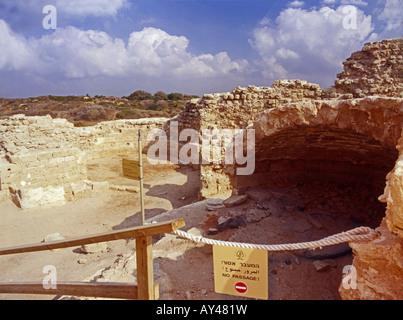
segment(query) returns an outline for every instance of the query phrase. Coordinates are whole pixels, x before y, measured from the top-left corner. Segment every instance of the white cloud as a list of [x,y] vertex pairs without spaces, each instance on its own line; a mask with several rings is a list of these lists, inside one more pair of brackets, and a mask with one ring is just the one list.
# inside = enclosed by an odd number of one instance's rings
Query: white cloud
[[180,76],[187,75],[209,76],[228,73],[232,71],[242,71],[247,65],[246,60],[236,61],[232,61],[226,52],[222,52],[215,55],[209,54],[205,54],[198,56],[194,56],[187,50],[189,41],[186,37],[170,35],[164,31],[156,28],[149,27],[137,32],[133,32],[130,36],[128,44],[128,54],[132,66],[143,73],[154,76],[164,74],[172,74]]
[[281,59],[297,59],[299,58],[299,54],[296,52],[295,51],[283,48],[281,48],[276,51],[275,56]]
[[402,5],[401,0],[386,0],[385,6],[383,10],[378,17],[379,20],[385,23],[385,28],[380,37],[391,37],[389,38],[396,37],[402,37],[403,33],[403,9]]
[[4,21],[0,19],[0,69],[16,69],[43,76],[58,75],[68,79],[74,79],[99,76],[122,76],[126,77],[141,76],[161,77],[165,75],[180,77],[210,77],[244,71],[248,64],[246,60],[234,61],[224,52],[213,54],[193,55],[188,50],[189,41],[186,37],[171,35],[162,30],[149,27],[131,34],[127,44],[121,38],[113,38],[105,32],[92,30],[81,30],[71,26],[64,28],[57,28],[55,32],[44,36],[38,39],[32,38],[28,40],[12,32]]
[[341,71],[343,61],[354,51],[360,49],[369,38],[373,29],[371,22],[371,16],[366,16],[361,10],[357,8],[357,28],[353,30],[347,30],[343,28],[343,21],[346,17],[342,10],[343,5],[335,10],[328,7],[324,7],[318,10],[313,9],[309,11],[300,9],[289,8],[281,12],[274,23],[262,25],[253,30],[253,38],[249,41],[259,54],[260,58],[259,64],[266,79],[274,80],[280,78],[301,78],[324,85],[331,85],[337,73]]
[[301,7],[305,4],[304,3],[303,1],[295,0],[291,2],[288,5],[288,6],[293,7]]
[[39,63],[35,66],[33,71],[40,73],[57,74],[61,74],[67,78],[82,78],[86,76],[91,76],[104,75],[113,76],[122,74],[126,72],[125,67],[127,60],[127,54],[124,41],[120,39],[113,39],[104,32],[89,30],[85,32],[74,27],[68,27],[66,28],[59,28],[52,34],[44,36],[39,39],[31,40],[31,53],[37,57]]
[[31,59],[29,49],[27,42],[24,37],[20,36],[12,31],[9,27],[6,22],[0,19],[0,69],[11,70],[18,70],[23,68],[29,64]]

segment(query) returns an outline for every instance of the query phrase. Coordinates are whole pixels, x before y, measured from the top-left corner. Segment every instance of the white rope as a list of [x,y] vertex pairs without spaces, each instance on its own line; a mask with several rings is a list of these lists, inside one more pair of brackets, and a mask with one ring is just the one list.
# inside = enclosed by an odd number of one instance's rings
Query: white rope
[[268,245],[244,243],[224,241],[205,238],[201,236],[196,236],[180,230],[173,231],[174,234],[178,236],[192,241],[196,243],[202,243],[210,245],[216,245],[232,247],[256,249],[271,251],[286,251],[290,250],[313,249],[349,242],[364,241],[372,241],[378,237],[378,233],[374,230],[368,227],[359,227],[352,230],[333,235],[321,240],[308,242],[287,244],[280,244]]

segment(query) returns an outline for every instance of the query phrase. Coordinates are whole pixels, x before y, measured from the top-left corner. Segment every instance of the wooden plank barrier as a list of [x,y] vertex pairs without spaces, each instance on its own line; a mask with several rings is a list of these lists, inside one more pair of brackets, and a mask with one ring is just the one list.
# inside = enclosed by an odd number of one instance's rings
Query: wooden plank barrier
[[0,255],[7,255],[59,249],[109,241],[132,238],[136,239],[137,281],[137,285],[124,283],[71,282],[57,282],[57,289],[45,289],[42,283],[34,282],[4,283],[0,283],[0,293],[23,294],[70,295],[96,297],[127,299],[154,300],[159,299],[159,289],[158,284],[154,285],[153,274],[152,241],[152,236],[157,234],[168,233],[183,227],[185,223],[183,219],[178,219],[170,221],[129,228],[115,231],[80,237],[60,240],[44,243],[32,244],[0,249]]
[[57,282],[57,285],[55,289],[51,288],[45,289],[42,282],[14,282],[12,283],[0,283],[0,293],[19,294],[31,294],[54,295],[84,296],[91,297],[113,298],[118,299],[131,299],[135,300],[138,299],[138,286],[134,284],[116,283],[78,282]]

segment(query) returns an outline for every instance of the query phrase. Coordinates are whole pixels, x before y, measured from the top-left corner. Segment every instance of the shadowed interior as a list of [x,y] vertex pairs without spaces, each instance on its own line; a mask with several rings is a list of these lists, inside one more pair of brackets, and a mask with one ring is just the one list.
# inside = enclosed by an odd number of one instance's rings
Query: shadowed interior
[[368,226],[377,227],[385,214],[385,205],[378,201],[378,197],[383,194],[387,174],[393,169],[398,155],[397,150],[383,145],[378,141],[370,137],[351,131],[318,126],[284,130],[256,142],[256,170],[252,176],[237,176],[234,185],[238,190],[245,190],[250,188],[283,189],[291,189],[299,195],[298,199],[303,199],[300,210],[323,210],[333,213],[348,214],[359,223],[366,222]]

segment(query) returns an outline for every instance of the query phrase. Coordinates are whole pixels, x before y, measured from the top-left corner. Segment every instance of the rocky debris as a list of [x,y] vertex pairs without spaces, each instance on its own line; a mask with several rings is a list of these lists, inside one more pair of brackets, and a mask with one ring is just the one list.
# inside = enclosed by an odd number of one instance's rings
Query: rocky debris
[[215,235],[219,232],[229,229],[236,229],[240,227],[245,227],[247,223],[256,223],[267,217],[271,214],[269,210],[264,209],[257,203],[251,203],[246,206],[247,207],[233,208],[230,209],[225,207],[224,211],[218,211],[216,222],[217,228],[211,228],[207,231],[209,235]]
[[[184,254],[189,248],[198,247],[203,247],[204,245],[203,243],[195,244],[193,242],[171,234],[165,234],[165,236],[160,239],[153,247],[153,258],[167,258],[172,260],[176,260]],[[202,230],[198,228],[194,227],[185,232],[197,236],[202,236]]]
[[224,201],[223,203],[225,207],[233,207],[239,205],[243,203],[248,199],[248,195],[234,195],[236,196],[232,196]]
[[[46,236],[45,237],[41,242],[51,242],[60,240],[64,240],[66,238],[58,232],[57,233],[53,233]],[[63,249],[53,249],[50,251],[58,251]]]
[[246,225],[245,221],[244,221],[243,217],[238,215],[239,216],[220,216],[217,221],[218,229],[221,232],[227,229],[236,229],[240,227],[245,227]]
[[220,198],[215,198],[217,199],[211,199],[206,202],[206,209],[209,211],[213,211],[218,210],[222,208],[225,208],[225,205],[223,203],[224,200]]
[[110,189],[109,182],[105,181],[101,182],[96,182],[85,179],[84,180],[76,182],[71,183],[69,187],[66,187],[74,198],[83,198],[88,196],[93,192],[105,192]]
[[326,259],[324,260],[317,260],[313,262],[313,265],[316,271],[321,272],[323,272],[328,270],[331,268],[335,268],[337,265],[336,261],[332,259]]
[[90,254],[106,252],[108,251],[108,243],[106,242],[102,242],[100,243],[89,244],[83,245],[81,247],[81,251],[86,254]]
[[341,244],[329,246],[313,250],[305,250],[296,252],[296,255],[297,254],[309,259],[319,260],[328,259],[335,259],[335,258],[343,256],[347,254],[351,254],[352,250],[348,243],[345,243]]
[[248,210],[244,215],[246,222],[251,223],[253,223],[258,222],[267,217],[270,215],[270,211],[264,210],[265,209],[254,208],[256,209]]
[[122,191],[133,193],[138,193],[140,192],[140,188],[135,186],[123,185],[117,185],[111,184],[109,187],[111,190]]
[[280,229],[284,231],[298,233],[304,233],[311,229],[312,227],[312,225],[305,219],[295,219],[297,220],[286,221],[281,224]]
[[321,229],[323,228],[323,224],[321,223],[319,219],[311,214],[311,215],[308,216],[308,220],[312,225],[313,226],[317,228],[317,229]]
[[272,193],[268,189],[264,188],[254,188],[252,189],[247,190],[244,192],[248,197],[248,198],[255,201],[259,203],[264,203],[269,200],[273,197]]
[[65,237],[59,233],[57,232],[58,233],[53,233],[46,236],[45,237],[42,241],[43,242],[50,242],[54,241],[61,240],[65,239]]
[[208,231],[208,233],[206,233],[210,236],[213,235],[217,235],[219,231],[218,229],[214,228],[209,228]]
[[266,201],[262,203],[260,202],[256,202],[256,207],[259,209],[264,210],[268,210],[270,209],[269,205],[269,201]]
[[83,259],[85,258],[77,260],[77,263],[80,264],[87,264],[88,263],[88,259]]

